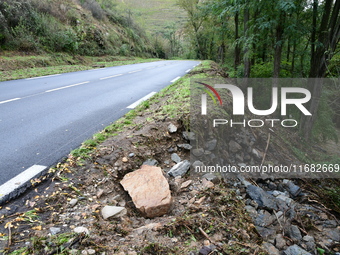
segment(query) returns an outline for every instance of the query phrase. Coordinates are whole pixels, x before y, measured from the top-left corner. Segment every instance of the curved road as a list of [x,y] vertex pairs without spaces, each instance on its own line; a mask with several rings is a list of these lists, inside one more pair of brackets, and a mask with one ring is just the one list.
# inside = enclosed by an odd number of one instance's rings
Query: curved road
[[144,97],[149,96],[169,85],[181,76],[185,75],[191,69],[200,63],[196,61],[160,61],[154,62],[98,69],[11,81],[0,83],[0,186],[27,169],[39,171],[56,163],[79,145],[98,131],[118,119],[135,106],[134,102]]

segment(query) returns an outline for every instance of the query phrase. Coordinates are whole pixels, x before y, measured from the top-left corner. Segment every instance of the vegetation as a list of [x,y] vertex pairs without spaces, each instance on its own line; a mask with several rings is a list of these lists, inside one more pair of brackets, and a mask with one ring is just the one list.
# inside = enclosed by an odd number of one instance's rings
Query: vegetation
[[[312,1],[301,0],[293,1],[288,0],[283,1],[223,0],[212,1],[182,0],[177,4],[186,11],[188,15],[186,33],[191,43],[191,56],[195,58],[216,60],[229,70],[230,77],[255,78],[259,77],[266,78],[270,77],[277,78],[314,78],[339,77],[339,69],[334,67],[339,58],[340,20],[339,10],[340,6],[340,0]],[[327,118],[327,124],[340,117],[339,115],[332,117],[334,112],[338,114],[340,106],[335,98],[339,98],[340,92],[338,84],[334,86],[326,86],[319,82],[308,82],[308,88],[313,96],[307,107],[313,116],[301,117],[300,129],[307,140],[321,136],[325,137],[326,133],[320,134],[311,128],[316,126],[320,116]],[[275,78],[272,86],[278,86]],[[331,112],[330,103],[333,102]]]
[[107,67],[148,62],[153,61],[157,61],[160,59],[152,58],[129,57],[119,56],[99,56],[97,57],[72,55],[67,53],[62,53],[48,54],[33,55],[23,55],[25,56],[9,54],[9,56],[3,56],[0,60],[1,69],[0,70],[0,81],[5,81],[10,80],[27,78],[50,75],[78,71],[87,70],[100,67]]
[[96,0],[64,1],[60,0],[48,1],[31,0],[25,1],[5,1],[0,1],[0,49],[5,50],[15,50],[38,53],[45,52],[68,52],[73,54],[88,55],[101,55],[105,54],[118,55],[151,56],[154,52],[143,30],[135,24],[130,17],[123,16],[118,13],[111,1],[106,0],[102,0],[100,5]]

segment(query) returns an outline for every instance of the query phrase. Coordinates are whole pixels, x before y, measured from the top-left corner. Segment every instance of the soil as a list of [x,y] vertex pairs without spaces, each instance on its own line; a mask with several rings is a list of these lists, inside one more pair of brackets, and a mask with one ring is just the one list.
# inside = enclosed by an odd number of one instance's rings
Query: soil
[[[182,160],[189,159],[190,152],[176,145],[189,142],[183,137],[188,117],[184,115],[176,119],[170,119],[165,116],[157,116],[153,122],[148,121],[150,114],[146,113],[135,118],[135,126],[127,128],[107,140],[95,149],[90,157],[82,161],[69,155],[67,159],[50,171],[48,175],[32,181],[32,188],[18,198],[0,207],[0,249],[6,254],[16,251],[20,254],[138,254],[197,254],[198,250],[201,254],[267,254],[262,247],[263,240],[245,209],[245,200],[234,189],[232,180],[226,182],[222,179],[218,179],[208,185],[199,178],[188,175],[178,178],[169,177],[166,173],[176,163],[171,160],[171,154],[176,152]],[[119,182],[126,174],[139,168],[147,160],[155,160],[168,180],[172,192],[173,204],[169,214],[152,219],[144,218],[134,206],[132,201]],[[275,144],[270,145],[266,157],[273,161],[298,160],[288,149],[282,138],[277,138]],[[125,206],[127,214],[121,217],[104,220],[100,209],[107,205]],[[261,146],[265,148],[268,135],[260,132],[255,134],[262,141]],[[314,190],[313,182],[300,180],[305,189]],[[168,98],[164,98],[158,103],[154,104],[151,112],[156,112]],[[299,139],[291,134],[285,134],[281,137],[289,137],[298,147]],[[171,122],[179,129],[174,133],[168,133],[168,127]],[[181,184],[189,179],[193,181],[188,187],[181,189]],[[79,227],[83,227],[87,233],[73,233]],[[316,193],[315,198],[322,202],[323,197]],[[337,144],[332,150],[340,151]],[[204,246],[212,249],[205,253]],[[76,199],[76,205],[70,203],[72,199]],[[26,252],[19,252],[22,247]],[[325,185],[321,181],[317,185]],[[335,216],[337,210],[333,207]],[[57,229],[58,234],[52,233]],[[335,180],[334,185],[339,185]]]

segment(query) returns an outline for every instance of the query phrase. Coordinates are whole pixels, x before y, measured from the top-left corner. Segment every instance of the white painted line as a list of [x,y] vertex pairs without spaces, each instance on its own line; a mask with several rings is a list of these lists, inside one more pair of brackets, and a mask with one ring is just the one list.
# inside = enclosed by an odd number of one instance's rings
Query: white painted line
[[98,68],[89,70],[86,71],[94,71],[106,69],[106,67],[102,68]]
[[182,77],[178,76],[180,77],[177,77],[171,81],[169,82],[173,83],[180,79]]
[[28,182],[32,179],[36,177],[41,174],[41,172],[45,170],[48,167],[44,166],[38,165],[33,165],[33,166],[27,169],[26,170],[0,186],[0,202],[6,202],[2,200],[6,200],[12,198],[8,196],[15,196],[18,194],[12,194],[12,193],[21,188]]
[[26,80],[30,80],[44,78],[58,76],[62,74],[55,74],[53,75],[49,75],[45,76],[35,77],[24,79]]
[[0,104],[2,104],[14,101],[19,100],[22,98],[16,98],[12,99],[3,101],[0,102]]
[[184,72],[188,73],[192,70],[190,69],[189,68],[188,70]]
[[84,82],[76,84],[66,86],[50,90],[45,91],[46,93],[55,91],[68,88],[84,84],[89,83],[89,81],[85,81],[87,82]]
[[132,73],[134,73],[142,71],[143,70],[137,70],[133,71],[127,72],[131,74]]
[[144,101],[145,101],[150,98],[158,92],[152,92],[150,93],[137,101],[136,102],[132,104],[127,107],[129,109],[133,109],[138,106],[138,105]]
[[124,74],[117,74],[119,75],[115,75],[106,77],[100,78],[100,80],[103,80],[116,77],[123,75]]

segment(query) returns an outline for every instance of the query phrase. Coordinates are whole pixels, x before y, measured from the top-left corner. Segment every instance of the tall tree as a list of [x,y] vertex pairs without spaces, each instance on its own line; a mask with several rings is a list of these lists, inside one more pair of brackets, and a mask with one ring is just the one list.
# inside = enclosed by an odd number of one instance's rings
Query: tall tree
[[[325,0],[324,3],[323,10],[319,27],[313,27],[312,34],[311,61],[309,76],[311,78],[324,78],[326,75],[327,67],[332,57],[339,42],[340,36],[340,17],[339,13],[340,9],[340,0]],[[309,83],[309,89],[313,95],[309,105],[309,110],[312,116],[302,116],[301,129],[304,133],[305,139],[310,140],[312,129],[317,117],[318,109],[323,87],[322,79],[312,79]],[[314,0],[313,9],[313,26],[316,26],[316,18],[315,16],[317,12],[316,8],[319,8],[318,0]]]

